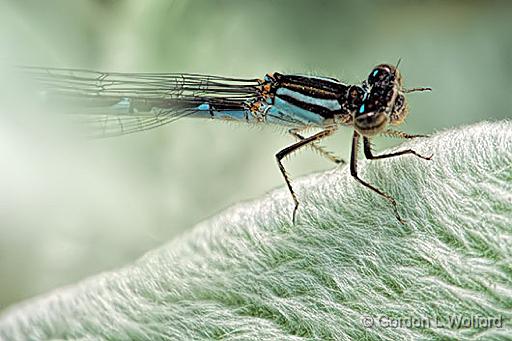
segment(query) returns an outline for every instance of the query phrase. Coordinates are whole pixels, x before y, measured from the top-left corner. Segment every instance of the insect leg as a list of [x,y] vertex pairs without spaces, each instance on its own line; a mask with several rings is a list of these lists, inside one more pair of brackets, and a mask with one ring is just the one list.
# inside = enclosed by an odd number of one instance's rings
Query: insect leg
[[[314,142],[309,145],[323,156],[335,163],[338,164],[346,164],[345,160],[342,159],[337,157],[337,156],[323,148],[323,147],[319,145],[315,142]],[[306,138],[300,134],[299,133],[300,129],[294,128],[291,129],[287,131],[293,136],[300,140],[304,140]]]
[[422,137],[429,137],[429,135],[414,135],[408,134],[404,132],[388,129],[381,134],[386,136],[399,138],[410,139]]
[[329,130],[324,130],[307,138],[302,139],[296,143],[285,148],[278,152],[275,156],[280,170],[285,180],[287,186],[289,190],[295,205],[292,216],[292,222],[295,223],[296,212],[298,208],[299,204],[297,197],[293,189],[290,181],[286,171],[283,165],[281,160],[286,156],[299,149],[302,147],[312,143],[328,136],[334,133],[335,129],[327,129]]
[[353,136],[351,153],[350,168],[351,175],[360,183],[366,187],[372,190],[385,198],[386,200],[392,204],[394,211],[396,217],[400,223],[405,224],[404,220],[400,216],[397,207],[396,201],[393,197],[361,179],[357,173],[357,160],[359,144],[359,140],[360,134],[355,130]]
[[364,149],[364,153],[367,159],[381,159],[393,157],[402,155],[407,154],[412,154],[423,159],[427,160],[431,160],[431,159],[433,155],[427,156],[423,156],[411,149],[408,149],[400,151],[387,154],[377,155],[372,154],[371,145],[369,138],[365,137],[363,137]]

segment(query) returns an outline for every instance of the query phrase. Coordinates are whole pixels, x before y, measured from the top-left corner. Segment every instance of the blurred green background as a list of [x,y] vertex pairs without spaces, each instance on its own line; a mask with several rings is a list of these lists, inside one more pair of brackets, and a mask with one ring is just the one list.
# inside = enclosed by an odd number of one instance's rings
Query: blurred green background
[[[434,92],[409,95],[411,114],[402,129],[411,133],[427,133],[468,123],[512,117],[512,7],[509,2],[480,1],[256,1],[4,1],[0,6],[0,63],[3,71],[13,64],[77,67],[114,71],[139,72],[145,71],[209,73],[230,76],[262,77],[266,72],[310,73],[335,77],[350,83],[363,80],[374,65],[384,62],[394,63],[400,58],[406,86],[432,86]],[[76,137],[74,132],[63,128],[55,117],[34,107],[30,94],[7,78],[2,76],[0,116],[0,310],[13,303],[99,272],[123,265],[232,204],[260,196],[283,183],[274,158],[275,152],[293,141],[275,128],[268,129],[198,120],[182,120],[157,130],[118,138],[86,142]],[[286,162],[292,178],[314,171],[331,169],[332,165],[311,151],[304,151]],[[324,144],[347,160],[351,130],[344,129]],[[379,149],[399,142],[379,138],[376,145]]]

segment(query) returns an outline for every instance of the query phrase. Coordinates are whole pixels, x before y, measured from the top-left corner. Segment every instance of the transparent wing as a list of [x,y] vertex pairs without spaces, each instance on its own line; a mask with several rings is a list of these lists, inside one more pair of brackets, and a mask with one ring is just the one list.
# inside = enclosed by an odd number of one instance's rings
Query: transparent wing
[[87,132],[94,137],[116,136],[155,128],[169,123],[186,116],[208,117],[208,111],[205,107],[212,108],[216,111],[245,110],[249,101],[258,97],[261,81],[257,79],[244,79],[195,74],[161,73],[108,73],[77,69],[42,68],[36,67],[22,67],[23,71],[36,81],[46,104],[63,111],[69,114],[85,127]]

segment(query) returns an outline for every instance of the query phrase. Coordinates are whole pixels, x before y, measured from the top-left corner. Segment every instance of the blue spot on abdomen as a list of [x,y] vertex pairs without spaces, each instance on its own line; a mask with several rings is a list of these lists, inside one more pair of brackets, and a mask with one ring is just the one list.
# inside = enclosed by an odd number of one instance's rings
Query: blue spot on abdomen
[[204,104],[200,104],[197,108],[197,110],[204,111],[208,111],[210,110],[210,106],[209,103],[202,103]]

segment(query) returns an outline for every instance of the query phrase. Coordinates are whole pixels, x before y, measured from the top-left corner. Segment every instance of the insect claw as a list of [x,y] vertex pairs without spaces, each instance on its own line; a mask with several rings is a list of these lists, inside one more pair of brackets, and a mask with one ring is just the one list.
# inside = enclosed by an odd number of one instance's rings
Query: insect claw
[[393,205],[393,209],[395,214],[395,216],[400,223],[404,225],[406,224],[406,221],[403,219],[401,217],[398,211],[398,209],[396,201],[394,198],[389,198],[390,203]]
[[406,225],[407,224],[405,220],[404,220],[398,215],[396,216],[398,220],[402,225]]
[[292,215],[292,224],[295,225],[296,223],[296,213],[298,209],[299,204],[297,203],[299,202],[296,202],[294,208]]

